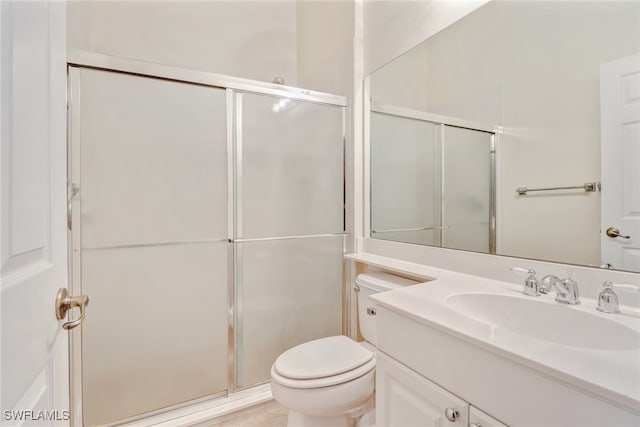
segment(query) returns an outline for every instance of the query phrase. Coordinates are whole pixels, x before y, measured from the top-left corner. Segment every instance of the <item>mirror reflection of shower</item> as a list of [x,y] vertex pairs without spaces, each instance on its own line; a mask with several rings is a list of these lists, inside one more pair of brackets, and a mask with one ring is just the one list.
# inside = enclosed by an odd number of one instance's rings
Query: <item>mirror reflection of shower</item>
[[370,232],[372,238],[489,253],[495,253],[496,234],[495,223],[495,128],[491,126],[380,103],[372,102],[368,121],[371,128],[370,141]]
[[[631,202],[607,201],[609,197],[615,197],[619,188],[635,189],[637,164],[632,162],[633,156],[617,154],[618,139],[604,135],[625,135],[618,130],[608,130],[615,119],[602,120],[610,105],[623,98],[623,91],[603,70],[626,63],[624,59],[640,53],[640,2],[583,1],[578,2],[490,1],[369,75],[369,93],[364,96],[365,102],[492,125],[503,129],[498,139],[496,198],[496,254],[591,266],[611,264],[617,269],[640,271],[640,261],[622,261],[622,246],[636,252],[621,239],[607,236],[605,231],[615,223],[624,235],[633,235],[629,214],[613,213],[617,206],[630,206]],[[385,233],[384,238],[438,246],[440,234],[437,219],[431,212],[443,201],[437,197],[420,203],[407,197],[403,210],[392,219],[403,220],[402,224],[373,224],[371,229],[432,227],[432,231]],[[383,137],[399,146],[409,147],[413,131],[426,133],[426,127],[408,119],[388,118],[395,130],[369,128],[373,145]],[[372,195],[379,195],[370,208],[390,212],[398,204],[398,194],[375,189],[373,180],[379,173],[372,164]],[[444,203],[450,218],[443,218],[444,225],[450,225],[452,215],[464,217],[473,205],[460,199],[459,204]],[[413,189],[424,189],[424,181],[411,183],[409,171],[416,178],[425,176],[407,153],[405,162],[414,168],[400,168]],[[602,182],[602,191],[585,191],[584,183]],[[517,190],[523,187],[531,189],[554,188],[558,190],[531,192],[526,196]],[[635,76],[638,69],[630,65],[621,75]],[[419,153],[424,156],[431,140],[424,138]],[[438,196],[431,189],[420,193],[421,197]],[[621,184],[605,185],[615,175]],[[454,179],[467,178],[464,168],[460,177],[449,174]],[[399,135],[407,136],[403,142],[397,142]],[[640,258],[628,255],[628,260]],[[640,194],[630,189],[629,194]]]

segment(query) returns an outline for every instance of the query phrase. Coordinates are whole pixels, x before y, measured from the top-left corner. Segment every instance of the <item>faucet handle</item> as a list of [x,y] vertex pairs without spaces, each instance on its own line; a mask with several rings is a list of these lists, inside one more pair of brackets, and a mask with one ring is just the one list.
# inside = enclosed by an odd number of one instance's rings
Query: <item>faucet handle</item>
[[597,310],[602,312],[611,314],[615,313],[619,313],[619,303],[617,294],[614,292],[613,288],[614,284],[610,281],[606,281],[602,284],[604,288],[599,295],[598,299],[598,303]]
[[524,282],[523,294],[530,296],[539,296],[540,294],[538,287],[538,281],[536,277],[536,272],[532,269],[526,269],[518,267],[511,267],[510,270],[517,273],[524,273],[528,275]]
[[640,286],[632,284],[628,284],[624,283],[616,284],[610,281],[605,281],[603,284],[604,289],[599,293],[597,310],[602,312],[611,314],[620,312],[619,305],[618,295],[614,292],[614,288],[617,288],[630,291],[640,292]]
[[567,269],[567,274],[568,274],[567,278],[561,280],[561,283],[568,288],[570,288],[577,287],[578,283],[572,278],[573,270],[574,269],[568,268]]

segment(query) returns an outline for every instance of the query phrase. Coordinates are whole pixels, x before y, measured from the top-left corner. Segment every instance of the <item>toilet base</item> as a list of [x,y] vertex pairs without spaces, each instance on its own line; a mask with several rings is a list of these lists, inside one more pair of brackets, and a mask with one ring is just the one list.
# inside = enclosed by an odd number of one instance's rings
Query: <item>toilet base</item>
[[[334,416],[325,417],[321,416],[310,416],[290,409],[288,415],[287,427],[374,427],[375,419],[375,415],[372,415],[368,412],[374,412],[375,397],[371,396],[366,403],[352,410],[345,414]],[[365,422],[361,424],[362,418],[366,418]]]

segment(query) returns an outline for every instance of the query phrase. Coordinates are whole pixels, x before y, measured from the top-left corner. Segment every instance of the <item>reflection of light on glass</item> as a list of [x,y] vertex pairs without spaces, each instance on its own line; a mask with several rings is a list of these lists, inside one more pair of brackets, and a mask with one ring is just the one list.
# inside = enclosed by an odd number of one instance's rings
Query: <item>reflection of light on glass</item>
[[274,103],[272,107],[273,112],[278,112],[282,110],[290,103],[290,99],[286,98],[281,98],[278,102]]

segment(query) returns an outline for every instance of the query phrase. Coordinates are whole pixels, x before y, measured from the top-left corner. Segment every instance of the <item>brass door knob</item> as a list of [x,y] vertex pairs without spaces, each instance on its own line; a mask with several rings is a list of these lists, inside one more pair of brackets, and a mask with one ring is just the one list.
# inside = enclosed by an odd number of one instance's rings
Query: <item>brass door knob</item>
[[632,237],[627,235],[627,236],[620,234],[620,232],[618,228],[612,227],[608,227],[605,232],[608,237],[614,238],[621,237],[619,238],[629,239]]
[[60,320],[64,319],[68,311],[76,307],[80,309],[80,316],[73,320],[65,323],[61,326],[66,330],[73,329],[82,323],[85,317],[85,309],[89,302],[89,298],[87,295],[83,295],[74,297],[69,297],[68,292],[66,288],[60,288],[57,293],[55,305],[56,314],[56,318]]

